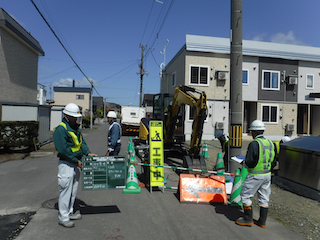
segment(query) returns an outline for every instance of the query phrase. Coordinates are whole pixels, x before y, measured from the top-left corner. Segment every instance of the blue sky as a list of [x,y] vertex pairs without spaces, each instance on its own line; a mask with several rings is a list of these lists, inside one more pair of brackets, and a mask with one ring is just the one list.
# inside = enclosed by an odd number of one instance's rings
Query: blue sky
[[[152,94],[160,92],[160,66],[164,61],[163,49],[166,45],[165,63],[169,62],[185,43],[186,34],[230,38],[230,0],[97,0],[33,0],[67,49],[85,74],[93,82],[95,89],[93,96],[103,96],[109,102],[113,102],[122,105],[139,106],[140,78],[138,73],[141,56],[141,45],[147,46],[145,51],[144,68],[148,75],[144,75],[143,92]],[[292,44],[320,47],[320,16],[318,12],[320,5],[320,0],[243,0],[243,39]],[[30,0],[1,0],[0,6],[28,31],[40,43],[46,55],[39,58],[38,82],[47,87],[47,98],[54,97],[53,86],[72,86],[72,80],[76,80],[76,86],[90,88],[90,84],[62,47],[42,18]]]

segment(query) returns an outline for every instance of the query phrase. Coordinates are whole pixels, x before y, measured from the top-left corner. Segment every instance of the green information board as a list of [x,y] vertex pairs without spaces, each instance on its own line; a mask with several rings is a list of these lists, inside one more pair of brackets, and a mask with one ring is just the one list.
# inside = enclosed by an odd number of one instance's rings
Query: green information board
[[105,156],[89,157],[87,156],[82,158],[82,190],[99,190],[117,188],[125,188],[126,184],[126,179],[127,175],[126,172],[127,166],[127,162],[125,156]]

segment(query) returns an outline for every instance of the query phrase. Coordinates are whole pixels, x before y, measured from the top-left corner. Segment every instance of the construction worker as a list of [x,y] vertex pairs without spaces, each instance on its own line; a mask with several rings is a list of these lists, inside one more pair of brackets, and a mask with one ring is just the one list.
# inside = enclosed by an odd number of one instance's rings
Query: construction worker
[[58,152],[59,161],[58,168],[58,183],[60,187],[60,192],[58,204],[59,208],[58,220],[58,224],[68,228],[74,227],[74,222],[70,220],[76,220],[81,219],[81,215],[78,211],[74,213],[74,206],[80,175],[80,169],[82,168],[82,164],[81,160],[83,155],[90,156],[97,156],[95,153],[91,153],[83,137],[79,128],[82,118],[79,107],[73,103],[68,103],[63,110],[64,116],[62,121],[55,129],[53,135],[53,139],[55,147]]
[[108,140],[108,154],[111,156],[116,156],[119,154],[121,147],[121,136],[122,130],[120,124],[116,121],[117,117],[117,115],[115,111],[109,111],[107,115],[107,119],[109,123]]
[[[243,183],[242,191],[240,195],[242,200],[244,212],[244,216],[237,219],[236,224],[243,226],[252,226],[254,223],[262,228],[266,228],[266,222],[268,211],[268,205],[271,192],[271,165],[274,159],[275,154],[274,149],[274,144],[263,136],[265,126],[263,122],[259,120],[253,120],[249,129],[252,133],[253,141],[249,144],[244,164],[248,170],[248,174]],[[259,220],[253,220],[252,205],[251,198],[257,193],[258,195],[258,203],[260,207],[260,216]]]
[[229,139],[225,134],[224,135],[222,130],[216,130],[215,133],[215,138],[219,138],[217,139],[219,140],[221,145],[222,151],[224,153],[224,157],[223,157],[225,169],[228,171],[229,152]]
[[276,155],[276,157],[275,155],[276,159],[278,158],[280,150],[280,146],[283,142],[284,143],[291,141],[291,138],[287,136],[283,136],[285,137],[282,137],[280,141],[276,141],[274,142]]

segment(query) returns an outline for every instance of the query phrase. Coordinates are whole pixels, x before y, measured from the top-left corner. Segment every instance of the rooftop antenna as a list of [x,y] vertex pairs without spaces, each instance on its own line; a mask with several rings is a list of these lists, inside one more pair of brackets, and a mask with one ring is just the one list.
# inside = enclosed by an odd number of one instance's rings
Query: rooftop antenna
[[160,44],[164,44],[164,47],[162,52],[159,53],[164,54],[164,59],[163,63],[160,64],[160,78],[162,78],[162,71],[165,67],[166,55],[166,46],[168,45],[169,41],[169,39],[167,39],[167,41],[163,43]]

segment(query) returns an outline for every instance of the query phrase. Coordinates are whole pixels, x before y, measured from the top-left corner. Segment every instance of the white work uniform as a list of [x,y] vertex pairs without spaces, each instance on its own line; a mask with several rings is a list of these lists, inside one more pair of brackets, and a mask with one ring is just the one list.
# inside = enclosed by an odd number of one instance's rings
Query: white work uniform
[[261,176],[252,175],[248,174],[243,184],[242,190],[240,195],[242,200],[243,205],[247,206],[251,206],[252,202],[251,198],[257,193],[258,201],[258,205],[261,207],[268,207],[269,200],[271,192],[270,183],[271,185],[271,174],[267,175]]
[[75,201],[80,175],[80,171],[76,164],[67,161],[61,160],[59,160],[58,169],[58,183],[60,187],[60,192],[58,204],[59,208],[59,220],[63,222],[71,220],[69,218],[69,214],[73,213],[73,206]]

